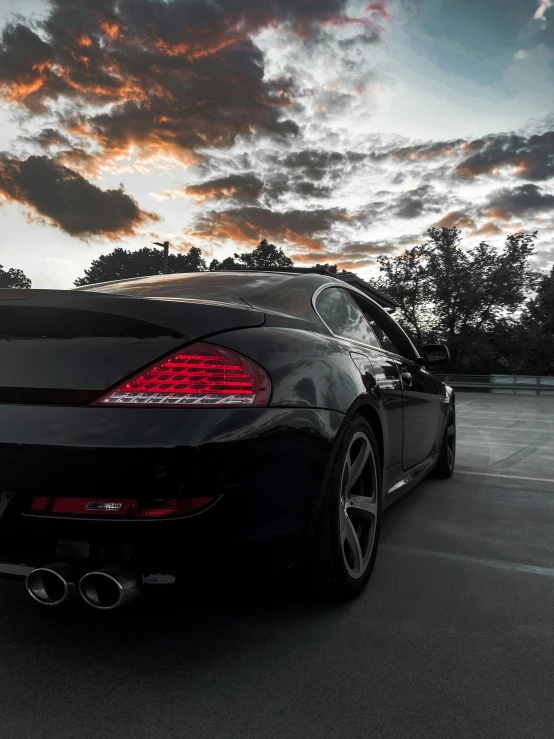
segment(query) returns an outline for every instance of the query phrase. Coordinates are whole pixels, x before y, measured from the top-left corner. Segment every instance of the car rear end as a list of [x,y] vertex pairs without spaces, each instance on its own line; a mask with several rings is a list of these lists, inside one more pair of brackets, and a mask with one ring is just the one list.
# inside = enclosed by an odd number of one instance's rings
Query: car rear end
[[[193,577],[210,578],[225,563],[255,550],[281,563],[294,556],[302,542],[308,491],[315,491],[322,481],[321,459],[329,454],[337,424],[322,423],[322,410],[271,406],[271,370],[229,347],[232,334],[263,327],[264,314],[245,305],[202,300],[157,300],[83,291],[2,290],[0,300],[0,576],[25,577],[36,567],[48,566],[30,581],[35,599],[45,603],[61,602],[77,594],[80,581],[83,598],[100,608],[117,606],[144,584],[168,583]],[[89,578],[90,572],[105,572],[105,580]],[[313,428],[327,429],[317,435]]]

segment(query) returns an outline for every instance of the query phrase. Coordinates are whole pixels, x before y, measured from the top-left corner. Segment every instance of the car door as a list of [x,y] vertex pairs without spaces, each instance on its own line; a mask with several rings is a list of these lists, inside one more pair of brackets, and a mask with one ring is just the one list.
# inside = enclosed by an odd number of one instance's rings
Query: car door
[[[385,311],[375,304],[371,305],[369,301],[361,306],[377,337],[383,351],[398,363],[402,386],[403,428],[403,469],[407,470],[428,458],[433,453],[440,415],[440,385],[433,375],[421,364],[417,360],[417,353],[406,335],[394,320]],[[410,358],[406,357],[407,353],[413,354]]]
[[403,432],[402,409],[402,384],[400,378],[400,362],[394,356],[380,350],[378,341],[366,317],[345,288],[330,286],[315,294],[314,305],[319,316],[334,336],[345,342],[348,346],[353,360],[360,371],[369,393],[373,387],[376,391],[375,396],[379,401],[384,412],[381,417],[385,442],[385,457],[383,465],[385,469],[402,462],[402,444]]
[[403,443],[403,469],[408,469],[426,459],[433,453],[437,432],[440,409],[440,393],[438,381],[423,367],[410,360],[401,357],[401,365],[400,370],[403,387],[403,418],[404,422]]

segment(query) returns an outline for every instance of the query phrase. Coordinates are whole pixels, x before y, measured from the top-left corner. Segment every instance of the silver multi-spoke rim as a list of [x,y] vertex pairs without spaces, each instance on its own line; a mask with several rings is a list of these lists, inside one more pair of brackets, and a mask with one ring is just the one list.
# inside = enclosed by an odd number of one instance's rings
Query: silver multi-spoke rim
[[343,558],[347,571],[353,579],[362,578],[370,563],[374,549],[378,512],[378,481],[373,448],[367,435],[360,431],[355,433],[350,441],[343,465],[341,481],[340,514],[340,541]]
[[455,423],[454,416],[452,413],[450,416],[449,423],[447,429],[447,450],[448,466],[450,470],[454,467],[455,459],[456,428]]

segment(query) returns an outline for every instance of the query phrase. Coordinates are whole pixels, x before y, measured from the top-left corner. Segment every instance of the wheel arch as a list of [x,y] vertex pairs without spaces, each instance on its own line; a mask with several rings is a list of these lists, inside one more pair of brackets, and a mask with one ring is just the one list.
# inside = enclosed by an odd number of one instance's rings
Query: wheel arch
[[363,403],[355,408],[352,415],[356,414],[360,415],[366,419],[370,425],[377,441],[378,448],[381,467],[382,472],[384,468],[384,438],[383,429],[379,414],[375,407],[368,403]]
[[361,397],[353,404],[345,415],[343,421],[336,435],[332,451],[327,461],[326,467],[321,486],[316,496],[314,506],[308,521],[306,531],[307,535],[306,542],[311,542],[321,511],[321,504],[328,479],[329,473],[335,461],[344,431],[345,424],[350,421],[357,415],[363,417],[369,424],[375,436],[377,442],[381,469],[381,475],[383,475],[384,463],[384,438],[383,429],[378,410],[374,405]]

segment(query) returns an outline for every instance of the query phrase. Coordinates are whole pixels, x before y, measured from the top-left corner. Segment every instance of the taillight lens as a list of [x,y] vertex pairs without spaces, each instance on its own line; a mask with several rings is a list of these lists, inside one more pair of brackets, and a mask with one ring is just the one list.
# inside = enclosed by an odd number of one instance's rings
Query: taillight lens
[[269,400],[271,389],[270,379],[264,370],[251,360],[231,350],[204,343],[196,343],[162,361],[125,382],[99,400],[95,404],[129,405],[200,406],[266,406]]
[[51,515],[105,516],[124,518],[155,518],[188,515],[197,511],[206,506],[214,500],[214,496],[208,496],[185,498],[154,499],[147,501],[123,498],[82,498],[41,496],[34,498],[30,506],[30,512]]

